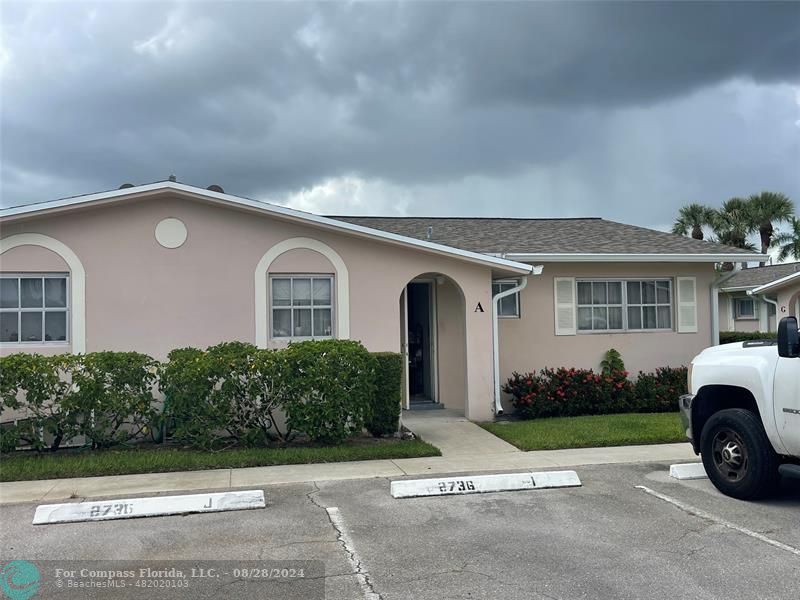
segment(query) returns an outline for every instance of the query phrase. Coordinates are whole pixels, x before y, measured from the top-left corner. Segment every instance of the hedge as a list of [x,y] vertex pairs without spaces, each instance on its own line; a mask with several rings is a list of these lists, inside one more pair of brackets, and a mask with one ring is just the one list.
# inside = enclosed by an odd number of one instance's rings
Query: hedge
[[771,332],[754,332],[723,331],[719,332],[720,344],[757,340],[773,340],[777,339],[777,333]]
[[[213,450],[230,446],[247,447],[289,442],[299,435],[315,443],[336,444],[366,428],[374,435],[385,435],[398,430],[402,362],[399,354],[387,353],[370,354],[359,342],[344,340],[327,340],[296,343],[283,350],[265,350],[243,342],[227,342],[206,349],[184,348],[172,350],[163,365],[148,356],[133,352],[103,352],[80,355],[47,356],[19,353],[0,358],[0,421],[5,421],[0,437],[0,451],[7,452],[22,446],[55,451],[67,441],[84,439],[94,448],[109,447],[151,437],[162,428],[183,445],[204,450]],[[9,412],[24,416],[15,423],[6,418]],[[154,392],[162,391],[163,405]]]
[[376,364],[376,372],[374,398],[369,416],[365,424],[368,431],[375,436],[391,435],[398,431],[401,408],[402,384],[402,374],[403,366],[401,354],[388,352],[373,353]]
[[596,373],[592,370],[570,368],[548,369],[524,374],[514,373],[502,389],[511,395],[517,416],[524,419],[607,414],[630,412],[661,412],[678,411],[678,396],[686,392],[687,382],[687,367],[671,368],[658,368],[655,373],[639,373],[636,382],[629,380],[627,371],[615,369],[606,373]]

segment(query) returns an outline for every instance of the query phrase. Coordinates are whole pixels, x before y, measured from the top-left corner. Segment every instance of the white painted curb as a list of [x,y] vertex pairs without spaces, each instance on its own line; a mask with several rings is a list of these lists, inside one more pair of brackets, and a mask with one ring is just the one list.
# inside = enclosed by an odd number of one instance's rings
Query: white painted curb
[[474,476],[469,475],[419,480],[397,480],[391,482],[391,495],[395,498],[407,498],[411,497],[457,495],[507,491],[541,489],[567,487],[578,487],[582,485],[576,471],[552,471],[550,472],[531,472],[508,474],[501,474]]
[[683,464],[674,464],[670,466],[670,476],[679,480],[685,480],[702,479],[707,478],[707,476],[703,463],[687,463]]
[[200,513],[265,508],[264,490],[230,492],[126,499],[91,501],[87,502],[41,505],[37,507],[33,521],[34,525],[58,523],[123,519],[193,513]]

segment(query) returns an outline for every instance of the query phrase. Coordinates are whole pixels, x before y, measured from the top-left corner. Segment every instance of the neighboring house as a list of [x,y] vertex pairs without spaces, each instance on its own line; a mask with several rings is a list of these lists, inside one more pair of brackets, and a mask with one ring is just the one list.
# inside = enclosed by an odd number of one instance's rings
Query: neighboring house
[[359,339],[370,351],[403,351],[408,355],[404,403],[435,402],[462,411],[472,420],[488,420],[500,409],[499,385],[514,371],[566,366],[597,368],[606,350],[619,349],[630,371],[687,364],[696,353],[717,340],[715,262],[761,259],[747,251],[600,219],[485,219],[324,217],[225,194],[220,188],[205,189],[168,181],[0,210],[0,352],[81,352],[101,350],[139,350],[162,360],[173,347],[203,347],[227,340],[250,341],[262,347],[280,347],[293,340],[333,337]]
[[720,330],[725,331],[754,332],[754,331],[777,332],[776,307],[774,303],[776,299],[775,294],[764,294],[766,298],[749,294],[752,290],[773,282],[800,271],[800,262],[794,262],[739,270],[722,278],[719,283],[719,308]]
[[800,270],[759,286],[748,292],[751,296],[761,298],[775,297],[775,305],[779,320],[786,316],[794,316],[800,319]]

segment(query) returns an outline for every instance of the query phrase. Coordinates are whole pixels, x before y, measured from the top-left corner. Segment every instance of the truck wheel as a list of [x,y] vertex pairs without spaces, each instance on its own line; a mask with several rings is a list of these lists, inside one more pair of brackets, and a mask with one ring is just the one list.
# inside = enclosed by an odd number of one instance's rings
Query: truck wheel
[[774,451],[759,419],[753,412],[742,409],[726,409],[718,412],[711,416],[703,428],[700,441],[701,455],[706,472],[714,485],[723,493],[732,497],[744,500],[751,500],[765,497],[775,491],[780,479],[778,471],[779,459]]

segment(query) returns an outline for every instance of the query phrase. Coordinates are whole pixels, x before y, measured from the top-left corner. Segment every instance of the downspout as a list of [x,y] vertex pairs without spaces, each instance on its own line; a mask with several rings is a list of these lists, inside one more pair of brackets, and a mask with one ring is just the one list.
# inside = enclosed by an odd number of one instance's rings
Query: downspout
[[729,279],[739,271],[735,270],[720,277],[711,282],[711,342],[712,346],[719,345],[719,335],[720,331],[719,324],[719,285],[723,282]]
[[[494,395],[494,412],[496,416],[503,415],[503,410],[501,400],[501,389],[499,359],[499,341],[498,322],[499,302],[501,299],[521,291],[527,286],[528,280],[528,276],[524,276],[519,285],[507,290],[500,292],[492,297],[493,348]],[[542,274],[543,266],[533,266],[531,274],[538,275]]]
[[[777,320],[778,311],[779,305],[778,307],[778,302],[769,298],[765,295],[761,294],[753,294],[751,289],[746,292],[750,296],[758,299],[764,302],[771,304],[775,307],[776,311],[776,322]],[[767,322],[767,329],[769,329],[769,322]]]

